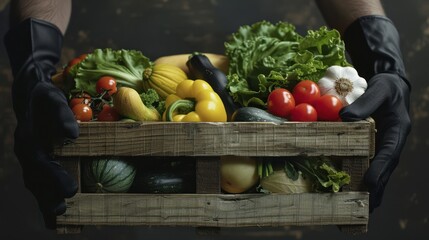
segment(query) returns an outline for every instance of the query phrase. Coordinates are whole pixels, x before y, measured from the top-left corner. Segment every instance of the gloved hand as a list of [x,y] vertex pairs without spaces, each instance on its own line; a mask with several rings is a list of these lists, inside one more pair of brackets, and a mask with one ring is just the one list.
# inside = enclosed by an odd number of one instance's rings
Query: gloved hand
[[51,77],[56,71],[55,65],[59,60],[63,38],[59,28],[45,21],[33,19],[27,19],[10,30],[5,37],[5,42],[14,78],[12,89],[12,98],[14,111],[17,119],[14,147],[15,153],[21,165],[25,185],[33,194],[37,200],[47,228],[55,228],[55,217],[65,212],[64,198],[72,197],[76,192],[78,187],[76,181],[52,158],[51,154],[54,144],[63,144],[65,140],[77,139],[79,132],[78,126],[73,114],[68,106],[67,100],[63,92],[52,84]]
[[358,19],[345,31],[344,38],[347,50],[354,66],[362,77],[366,79],[368,83],[367,91],[353,103],[341,110],[340,115],[343,121],[352,121],[366,118],[370,116],[375,120],[376,131],[375,154],[365,175],[364,180],[370,193],[369,208],[371,212],[381,204],[384,190],[391,175],[397,165],[411,127],[409,112],[410,91],[411,87],[406,75],[399,44],[399,35],[394,25],[388,18],[380,16],[366,16]]

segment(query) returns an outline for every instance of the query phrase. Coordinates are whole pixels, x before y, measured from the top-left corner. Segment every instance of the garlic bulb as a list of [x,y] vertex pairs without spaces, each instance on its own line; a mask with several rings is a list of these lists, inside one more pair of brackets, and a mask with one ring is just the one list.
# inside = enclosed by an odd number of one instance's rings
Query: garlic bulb
[[365,79],[359,76],[355,68],[351,67],[331,66],[326,71],[325,75],[318,82],[321,94],[322,95],[328,94],[336,96],[341,100],[344,107],[352,103],[366,91],[367,87],[367,83]]

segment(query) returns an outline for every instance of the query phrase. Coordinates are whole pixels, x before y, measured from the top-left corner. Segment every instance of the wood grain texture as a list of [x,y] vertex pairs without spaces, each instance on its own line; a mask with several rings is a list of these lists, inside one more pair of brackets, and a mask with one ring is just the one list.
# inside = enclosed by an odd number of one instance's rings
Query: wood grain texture
[[369,166],[369,159],[366,157],[346,157],[341,159],[341,170],[344,171],[350,175],[351,179],[350,184],[343,186],[342,192],[343,191],[367,191],[367,189],[365,185],[363,177]]
[[199,157],[196,161],[196,193],[205,194],[205,193],[210,194],[214,194],[222,192],[221,191],[220,178],[220,170],[219,172],[220,165],[220,161],[219,157]]
[[295,156],[300,155],[317,156],[321,155],[332,156],[363,156],[368,157],[373,155],[374,147],[374,126],[372,121],[360,121],[356,122],[314,122],[310,123],[296,122],[287,122],[283,124],[247,122],[234,122],[212,123],[203,122],[197,123],[161,122],[137,122],[131,123],[119,122],[102,123],[98,122],[80,123],[80,135],[76,142],[54,150],[54,154],[58,156],[100,156],[104,155],[117,156],[219,156],[226,155],[249,156]]
[[66,200],[67,210],[65,214],[57,217],[57,224],[62,225],[144,225],[169,226],[218,227],[276,226],[295,225],[335,225],[339,224],[352,225],[366,225],[368,221],[368,194],[363,192],[343,192],[332,194],[317,194],[313,193],[293,194],[241,194],[237,195],[217,194],[182,194],[160,195],[125,194],[78,194],[73,198]]

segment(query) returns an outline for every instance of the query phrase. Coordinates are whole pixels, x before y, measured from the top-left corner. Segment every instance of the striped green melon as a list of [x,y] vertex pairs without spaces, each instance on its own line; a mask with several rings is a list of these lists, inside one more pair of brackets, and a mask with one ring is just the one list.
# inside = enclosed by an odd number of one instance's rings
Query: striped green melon
[[98,159],[87,162],[84,166],[82,179],[86,192],[107,193],[123,193],[127,192],[130,188],[134,180],[136,173],[136,168],[132,164],[127,161],[118,159]]

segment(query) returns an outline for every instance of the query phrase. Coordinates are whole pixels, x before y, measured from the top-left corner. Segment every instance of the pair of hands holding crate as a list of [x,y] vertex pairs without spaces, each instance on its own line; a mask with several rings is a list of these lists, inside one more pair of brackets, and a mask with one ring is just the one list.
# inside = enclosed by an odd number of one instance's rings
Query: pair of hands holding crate
[[[36,197],[48,228],[55,228],[55,217],[65,212],[66,208],[64,198],[72,197],[77,191],[77,184],[50,155],[53,145],[76,139],[79,134],[79,129],[73,114],[68,106],[67,100],[62,91],[52,84],[51,77],[56,71],[55,64],[59,61],[63,38],[61,32],[52,24],[37,19],[28,19],[9,31],[5,39],[14,78],[12,90],[13,105],[17,120],[17,127],[15,133],[15,153],[21,163],[25,185]],[[344,122],[365,119],[370,116],[375,120],[377,129],[376,140],[376,154],[365,176],[365,181],[370,193],[370,212],[380,205],[385,187],[398,162],[411,126],[409,114],[410,85],[405,75],[405,70],[399,47],[399,37],[395,27],[388,18],[376,16],[366,16],[358,19],[344,32],[344,39],[355,68],[368,82],[368,89],[357,101],[341,110],[340,115]]]

